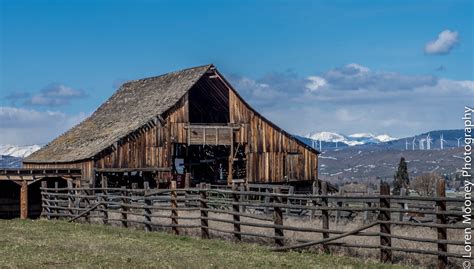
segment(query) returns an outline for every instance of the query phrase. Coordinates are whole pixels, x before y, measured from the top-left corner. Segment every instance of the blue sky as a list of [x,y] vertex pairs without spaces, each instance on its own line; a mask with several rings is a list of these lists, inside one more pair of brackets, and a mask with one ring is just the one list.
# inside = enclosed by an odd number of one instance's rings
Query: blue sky
[[45,143],[92,113],[123,81],[156,75],[191,66],[214,63],[255,108],[290,132],[304,134],[314,131],[335,131],[347,134],[358,132],[388,133],[394,136],[402,137],[433,129],[460,128],[462,123],[460,119],[464,105],[474,105],[473,1],[11,1],[5,0],[1,2],[0,73],[0,144]]

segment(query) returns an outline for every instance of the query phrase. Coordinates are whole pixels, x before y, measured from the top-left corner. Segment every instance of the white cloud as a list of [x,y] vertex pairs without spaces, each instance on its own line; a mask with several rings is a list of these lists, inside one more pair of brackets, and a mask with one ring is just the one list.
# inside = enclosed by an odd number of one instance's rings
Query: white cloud
[[0,144],[10,144],[21,145],[42,144],[47,143],[73,126],[83,120],[87,116],[85,113],[81,113],[74,115],[70,115],[57,111],[41,111],[29,109],[10,107],[0,107]]
[[325,79],[321,77],[317,76],[310,76],[307,78],[308,82],[305,86],[311,92],[315,91],[325,86],[327,83]]
[[439,34],[436,40],[430,41],[426,44],[424,49],[425,53],[430,54],[448,54],[452,49],[458,42],[458,32],[455,31],[445,30],[440,33]]

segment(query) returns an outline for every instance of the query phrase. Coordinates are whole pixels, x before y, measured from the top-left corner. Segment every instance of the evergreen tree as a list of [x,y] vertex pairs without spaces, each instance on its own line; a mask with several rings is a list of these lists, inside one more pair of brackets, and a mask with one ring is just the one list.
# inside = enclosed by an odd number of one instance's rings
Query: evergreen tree
[[410,182],[409,183],[409,178],[407,164],[404,158],[405,157],[401,157],[396,174],[394,175],[394,179],[393,186],[394,184],[393,193],[395,195],[399,195],[400,193],[400,189],[403,188],[408,189]]

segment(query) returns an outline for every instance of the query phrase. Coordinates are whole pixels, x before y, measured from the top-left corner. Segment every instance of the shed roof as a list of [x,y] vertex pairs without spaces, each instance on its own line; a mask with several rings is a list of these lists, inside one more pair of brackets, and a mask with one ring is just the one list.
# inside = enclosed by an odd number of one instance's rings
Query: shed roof
[[91,158],[130,133],[141,127],[157,116],[162,114],[175,105],[196,82],[213,66],[205,65],[153,77],[126,82],[104,103],[88,118],[52,141],[44,147],[27,157],[23,162],[30,163],[53,163],[72,162]]

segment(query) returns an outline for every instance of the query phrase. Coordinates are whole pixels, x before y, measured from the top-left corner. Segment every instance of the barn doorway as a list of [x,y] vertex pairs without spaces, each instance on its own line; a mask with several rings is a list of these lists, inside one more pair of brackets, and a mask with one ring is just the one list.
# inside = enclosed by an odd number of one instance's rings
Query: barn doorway
[[[179,176],[184,176],[186,172],[190,174],[190,186],[195,186],[200,183],[207,183],[215,185],[227,185],[229,170],[229,162],[231,151],[230,145],[197,145],[175,144],[173,163],[173,171],[174,177]],[[246,178],[245,147],[239,144],[234,144],[232,163],[232,179],[242,179]]]
[[0,181],[0,219],[11,219],[20,217],[20,191],[21,187],[13,181]]

